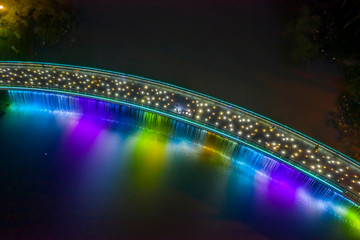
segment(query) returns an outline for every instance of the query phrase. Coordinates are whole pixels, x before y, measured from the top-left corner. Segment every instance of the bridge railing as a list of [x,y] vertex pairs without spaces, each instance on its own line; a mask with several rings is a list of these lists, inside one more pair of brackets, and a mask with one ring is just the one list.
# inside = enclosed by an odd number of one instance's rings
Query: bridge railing
[[[46,69],[56,73],[67,72],[74,74],[85,74],[110,78],[115,79],[124,78],[130,82],[134,82],[140,86],[148,85],[154,88],[162,89],[182,97],[179,101],[183,101],[185,97],[192,100],[201,101],[216,106],[224,111],[229,110],[233,113],[239,114],[257,122],[262,126],[269,128],[276,129],[276,132],[294,138],[296,143],[304,147],[304,151],[318,147],[315,151],[311,151],[311,154],[324,155],[330,156],[333,161],[339,162],[347,168],[351,168],[352,172],[360,175],[360,168],[356,161],[329,147],[305,135],[272,120],[248,110],[215,98],[173,85],[145,78],[114,72],[95,69],[72,66],[52,64],[16,62],[0,62],[0,69],[21,69],[25,70],[31,68],[31,70]],[[89,92],[84,90],[70,89],[52,85],[35,86],[30,84],[24,84],[24,81],[16,82],[17,81],[6,82],[2,81],[0,86],[11,89],[11,87],[29,89],[61,91],[75,95],[82,94],[91,97],[108,101],[121,102],[131,106],[140,108],[160,114],[176,118],[180,120],[187,120],[187,123],[202,127],[209,131],[219,134],[228,138],[251,146],[256,148],[265,154],[270,155],[306,173],[311,175],[321,181],[327,183],[331,183],[330,186],[336,185],[337,190],[342,189],[345,193],[354,197],[358,197],[360,193],[360,187],[355,191],[348,188],[346,184],[342,184],[315,171],[304,164],[299,160],[291,159],[288,155],[272,149],[250,138],[240,136],[233,132],[228,130],[224,130],[223,126],[218,126],[212,123],[197,119],[191,116],[176,113],[168,108],[153,106],[121,97],[112,96],[110,97],[103,93]],[[327,160],[321,159],[322,163]]]

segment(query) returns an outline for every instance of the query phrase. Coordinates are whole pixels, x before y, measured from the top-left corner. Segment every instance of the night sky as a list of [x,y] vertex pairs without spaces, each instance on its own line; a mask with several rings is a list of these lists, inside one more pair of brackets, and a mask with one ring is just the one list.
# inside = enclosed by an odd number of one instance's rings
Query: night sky
[[119,71],[171,83],[211,95],[257,112],[302,132],[341,151],[345,148],[336,138],[337,134],[333,127],[326,125],[326,119],[330,111],[335,110],[339,90],[338,81],[342,77],[336,66],[324,59],[301,64],[294,64],[289,61],[284,38],[286,23],[282,21],[281,15],[288,10],[282,5],[283,1],[257,0],[227,1],[150,1],[141,0],[131,1],[105,0],[100,1],[90,0],[79,0],[77,8],[77,27],[69,38],[75,40],[72,44],[68,40],[63,46],[38,50],[34,60],[87,66]]

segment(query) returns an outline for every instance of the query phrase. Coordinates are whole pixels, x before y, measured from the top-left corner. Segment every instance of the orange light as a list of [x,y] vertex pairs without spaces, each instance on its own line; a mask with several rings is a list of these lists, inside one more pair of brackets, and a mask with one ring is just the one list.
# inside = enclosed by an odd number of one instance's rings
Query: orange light
[[4,8],[4,6],[2,5],[0,5],[0,10],[3,10]]

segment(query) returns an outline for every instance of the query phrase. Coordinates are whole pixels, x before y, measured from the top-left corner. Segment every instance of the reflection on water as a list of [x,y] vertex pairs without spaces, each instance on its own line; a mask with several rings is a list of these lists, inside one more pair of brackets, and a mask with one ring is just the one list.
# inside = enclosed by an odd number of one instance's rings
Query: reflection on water
[[[94,239],[105,238],[208,239],[230,238],[265,239],[359,239],[360,220],[358,211],[335,193],[288,167],[247,148],[242,147],[214,135],[162,117],[114,105],[65,96],[15,92],[12,96],[13,105],[0,120],[0,150],[2,154],[0,166],[0,182],[2,191],[0,200],[1,216],[1,227],[0,235],[6,238],[66,238],[70,239],[87,238]],[[82,103],[74,108],[75,102]]]

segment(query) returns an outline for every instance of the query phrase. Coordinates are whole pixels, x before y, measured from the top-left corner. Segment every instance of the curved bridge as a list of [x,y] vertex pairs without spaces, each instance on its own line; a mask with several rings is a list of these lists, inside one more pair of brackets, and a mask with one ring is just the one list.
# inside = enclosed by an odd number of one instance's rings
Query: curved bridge
[[11,90],[24,90],[54,92],[80,96],[118,103],[162,115],[188,123],[253,148],[294,168],[338,192],[351,201],[360,202],[360,166],[356,161],[317,141],[290,128],[258,114],[237,106],[212,97],[183,88],[149,79],[120,73],[89,68],[56,64],[17,62],[0,62],[0,89]]

